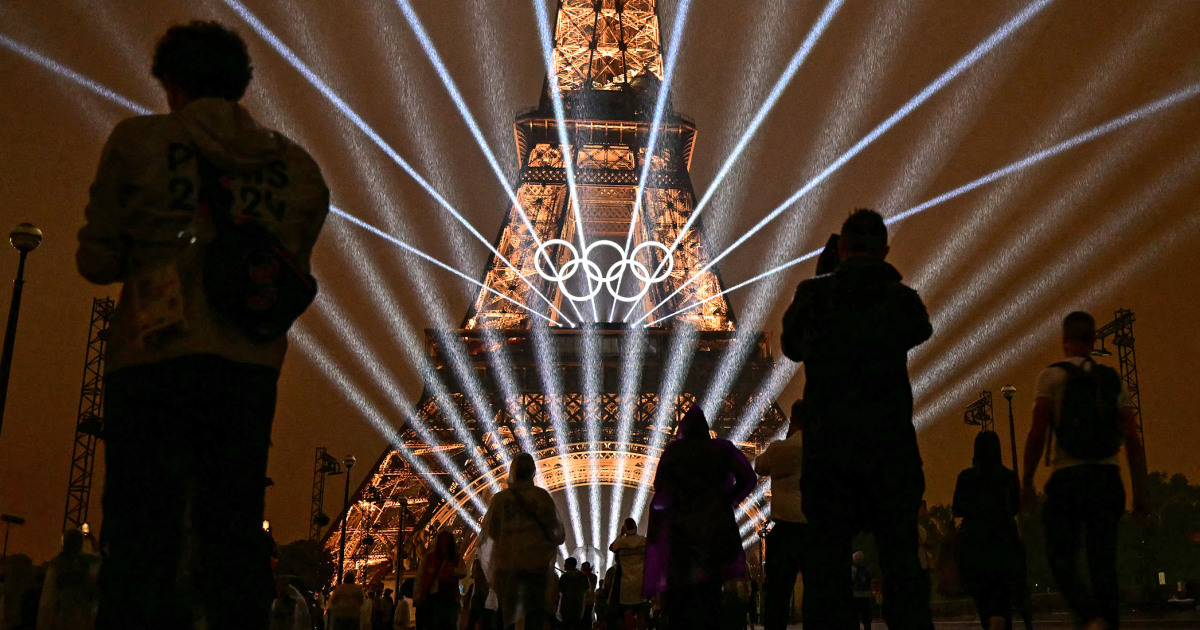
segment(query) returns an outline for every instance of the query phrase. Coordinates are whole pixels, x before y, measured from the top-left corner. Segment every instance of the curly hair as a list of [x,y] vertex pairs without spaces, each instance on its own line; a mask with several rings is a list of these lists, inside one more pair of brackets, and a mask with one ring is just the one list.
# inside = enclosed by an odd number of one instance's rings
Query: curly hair
[[157,43],[151,69],[152,75],[161,82],[169,82],[185,90],[191,98],[216,97],[236,101],[243,96],[252,76],[252,67],[245,42],[233,31],[216,22],[193,21],[185,25],[176,25],[167,30]]

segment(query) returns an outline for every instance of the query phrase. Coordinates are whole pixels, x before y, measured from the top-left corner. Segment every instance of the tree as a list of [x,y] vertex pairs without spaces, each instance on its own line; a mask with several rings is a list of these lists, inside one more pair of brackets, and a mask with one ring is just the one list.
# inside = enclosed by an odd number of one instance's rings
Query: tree
[[332,582],[336,569],[336,563],[330,554],[326,552],[319,541],[297,540],[280,547],[280,552],[277,570],[278,575],[294,575],[302,587],[312,590],[318,590],[325,585]]

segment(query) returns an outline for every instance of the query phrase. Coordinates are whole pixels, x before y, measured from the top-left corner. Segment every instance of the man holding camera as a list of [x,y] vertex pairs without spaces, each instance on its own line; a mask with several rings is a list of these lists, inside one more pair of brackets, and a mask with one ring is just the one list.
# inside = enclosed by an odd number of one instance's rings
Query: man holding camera
[[912,422],[913,399],[907,369],[907,352],[931,337],[932,328],[924,305],[915,291],[901,283],[901,274],[884,260],[889,251],[886,225],[878,213],[860,208],[844,222],[837,247],[839,261],[835,270],[802,282],[785,316],[781,342],[786,357],[805,364],[806,380],[804,396],[808,417],[802,471],[803,511],[808,520],[808,546],[803,613],[805,627],[854,628],[851,575],[845,559],[851,556],[852,536],[866,528],[875,534],[884,580],[884,618],[890,628],[932,629],[928,582],[918,559],[918,511],[924,491],[922,463]]

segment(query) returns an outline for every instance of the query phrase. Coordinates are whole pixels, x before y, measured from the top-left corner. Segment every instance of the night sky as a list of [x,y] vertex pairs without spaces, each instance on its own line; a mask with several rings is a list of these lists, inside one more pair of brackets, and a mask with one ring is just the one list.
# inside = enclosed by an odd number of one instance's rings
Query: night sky
[[[1037,371],[1061,356],[1056,327],[1065,312],[1086,308],[1105,324],[1117,308],[1133,309],[1149,468],[1200,476],[1198,415],[1191,390],[1200,338],[1194,331],[1200,304],[1193,277],[1200,269],[1200,4],[1191,0],[1057,0],[1042,10],[875,140],[719,264],[726,287],[821,246],[852,208],[867,206],[891,217],[1072,138],[1085,139],[893,225],[891,260],[923,296],[935,323],[935,336],[910,358],[930,503],[948,503],[957,471],[970,465],[973,429],[962,424],[962,411],[984,388],[996,392],[996,417],[1006,417],[1000,386],[1016,385],[1016,427],[1023,444]],[[488,251],[442,209],[223,0],[18,1],[0,2],[0,228],[30,220],[45,231],[45,243],[30,256],[9,398],[0,441],[0,511],[29,520],[13,531],[9,549],[46,560],[58,546],[92,299],[119,291],[86,283],[74,270],[75,238],[102,144],[113,125],[134,112],[48,68],[49,59],[144,108],[165,112],[165,100],[148,71],[153,43],[170,24],[212,18],[235,27],[248,42],[256,73],[244,103],[257,117],[306,146],[323,169],[337,206],[398,236],[472,277],[479,277]],[[476,289],[332,215],[313,256],[324,293],[300,324],[331,359],[324,365],[293,345],[282,374],[270,466],[267,514],[281,543],[306,536],[314,447],[357,456],[356,485],[385,446],[355,399],[399,423],[388,396],[415,401],[422,386],[404,347],[427,327],[458,326]],[[1022,2],[848,0],[829,24],[702,216],[711,251],[719,253],[1030,4]],[[246,7],[487,238],[493,240],[508,209],[506,197],[395,2],[246,1]],[[674,105],[700,129],[691,170],[697,195],[705,192],[826,4],[795,0],[693,0],[673,85]],[[502,165],[515,183],[512,117],[535,106],[545,74],[532,4],[518,0],[414,0],[413,4]],[[796,282],[814,273],[811,261],[729,295],[741,325],[776,335]],[[6,246],[0,253],[4,316],[18,255]],[[674,26],[677,1],[662,4],[664,42]],[[785,410],[803,386],[799,376],[779,396]],[[100,522],[100,464],[89,519]],[[328,513],[340,505],[340,478],[326,498]],[[1008,425],[997,424],[1007,455]]]

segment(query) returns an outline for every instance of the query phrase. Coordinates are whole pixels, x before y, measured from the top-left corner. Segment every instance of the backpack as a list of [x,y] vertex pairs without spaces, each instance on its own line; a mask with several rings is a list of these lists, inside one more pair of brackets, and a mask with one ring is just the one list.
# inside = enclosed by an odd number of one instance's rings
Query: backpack
[[266,344],[285,335],[293,323],[310,305],[317,293],[316,280],[265,226],[252,219],[233,216],[233,192],[229,174],[222,172],[198,150],[196,150],[200,180],[199,202],[208,207],[217,234],[204,253],[203,288],[210,308],[233,324],[253,343]]
[[1078,366],[1068,361],[1056,363],[1051,366],[1065,370],[1068,375],[1064,384],[1061,412],[1053,431],[1059,442],[1059,447],[1074,457],[1085,460],[1101,460],[1115,455],[1119,450],[1124,438],[1119,405],[1122,389],[1121,376],[1112,368],[1094,363],[1090,358],[1085,358],[1084,364]]

